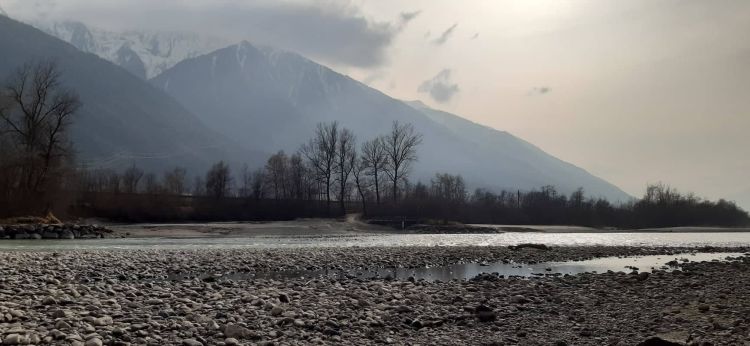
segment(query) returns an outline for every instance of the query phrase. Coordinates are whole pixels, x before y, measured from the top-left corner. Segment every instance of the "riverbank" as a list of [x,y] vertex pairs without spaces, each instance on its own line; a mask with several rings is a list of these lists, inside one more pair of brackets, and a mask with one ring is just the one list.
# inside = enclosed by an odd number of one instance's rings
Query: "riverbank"
[[[610,247],[554,247],[549,249],[493,247],[404,247],[400,248],[357,248],[246,250],[124,250],[116,251],[0,252],[0,334],[8,343],[29,341],[36,344],[111,345],[143,344],[212,345],[263,344],[315,344],[337,342],[345,344],[433,344],[522,345],[633,345],[657,334],[693,344],[709,341],[714,345],[741,345],[749,339],[750,305],[746,298],[750,291],[750,261],[747,257],[731,262],[679,263],[683,271],[669,272],[659,270],[633,275],[629,271],[527,279],[503,279],[483,275],[480,280],[436,282],[385,280],[292,278],[283,280],[257,280],[188,279],[166,280],[176,273],[197,272],[220,273],[320,268],[335,268],[403,265],[418,266],[504,260],[520,262],[571,260],[613,255],[668,254],[697,249]],[[705,250],[743,252],[749,249],[715,248]]]
[[750,232],[750,228],[685,227],[672,228],[627,230],[605,229],[575,226],[505,225],[465,225],[461,224],[439,225],[414,225],[403,230],[396,228],[363,222],[350,215],[343,219],[302,219],[287,221],[259,222],[235,222],[148,224],[106,224],[107,228],[112,229],[114,236],[136,238],[197,238],[279,236],[329,236],[352,235],[413,234],[493,234],[513,232],[542,233],[718,233],[722,232],[731,233]]

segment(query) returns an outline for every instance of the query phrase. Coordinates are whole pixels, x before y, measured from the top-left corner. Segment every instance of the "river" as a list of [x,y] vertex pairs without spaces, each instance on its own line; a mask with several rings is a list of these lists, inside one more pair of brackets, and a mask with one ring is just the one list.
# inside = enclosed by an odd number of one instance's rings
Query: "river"
[[644,233],[551,233],[529,232],[509,232],[498,234],[348,234],[324,235],[264,236],[193,238],[117,238],[78,240],[0,240],[0,251],[15,250],[67,250],[124,249],[199,249],[212,248],[216,249],[259,248],[347,247],[452,246],[504,246],[525,243],[540,243],[552,246],[629,246],[656,247],[695,247],[712,246],[723,247],[750,246],[750,233],[736,232]]

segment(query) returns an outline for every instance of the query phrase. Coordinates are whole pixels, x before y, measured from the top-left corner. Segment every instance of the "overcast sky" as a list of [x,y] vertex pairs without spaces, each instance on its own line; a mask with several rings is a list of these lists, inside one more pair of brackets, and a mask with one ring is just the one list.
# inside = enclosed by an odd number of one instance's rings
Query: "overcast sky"
[[358,79],[394,97],[408,100],[419,99],[435,107],[516,135],[565,160],[574,163],[638,196],[648,182],[663,181],[706,197],[746,198],[744,205],[750,208],[750,1],[634,0],[519,0],[515,1],[393,0],[352,1],[126,0],[0,0],[7,13],[21,19],[74,19],[107,29],[191,30],[238,40],[244,39],[295,51]]

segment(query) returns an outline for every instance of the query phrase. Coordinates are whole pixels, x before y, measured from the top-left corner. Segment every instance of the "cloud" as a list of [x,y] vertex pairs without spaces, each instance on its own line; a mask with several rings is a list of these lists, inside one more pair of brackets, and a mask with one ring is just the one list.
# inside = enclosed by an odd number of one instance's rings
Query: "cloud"
[[433,41],[434,44],[439,45],[443,45],[452,35],[456,28],[458,24],[454,24],[443,32],[439,37],[434,40]]
[[473,40],[478,38],[479,37],[479,33],[476,33],[469,39]]
[[404,12],[400,13],[400,18],[402,23],[407,23],[411,21],[417,17],[421,12],[422,11],[415,11],[411,12]]
[[457,94],[460,90],[458,84],[451,82],[451,69],[444,69],[431,79],[425,81],[418,87],[418,92],[428,93],[432,99],[440,103],[445,103],[450,101],[456,93]]
[[111,30],[150,30],[193,31],[234,41],[247,40],[251,42],[297,52],[311,58],[336,65],[368,68],[384,65],[387,61],[387,52],[396,37],[408,23],[417,17],[420,11],[402,13],[391,21],[376,21],[365,16],[357,5],[345,0],[312,1],[308,2],[294,1],[255,0],[251,1],[235,0],[130,0],[126,1],[104,0],[97,1],[77,0],[9,0],[3,4],[8,11],[23,20],[78,20],[90,25]]
[[528,93],[529,96],[535,96],[544,95],[550,92],[550,88],[546,86],[543,86],[539,87],[535,87],[531,89]]

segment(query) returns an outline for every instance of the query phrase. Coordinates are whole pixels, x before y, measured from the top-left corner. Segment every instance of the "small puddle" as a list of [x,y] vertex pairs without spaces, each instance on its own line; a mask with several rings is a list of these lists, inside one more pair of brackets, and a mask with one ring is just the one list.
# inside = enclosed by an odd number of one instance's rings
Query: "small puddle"
[[411,268],[391,268],[348,270],[300,270],[248,273],[229,273],[221,275],[211,273],[197,274],[178,274],[169,276],[167,280],[181,280],[199,278],[205,281],[268,279],[276,280],[295,279],[384,279],[437,281],[466,280],[474,278],[482,274],[492,274],[504,277],[532,277],[572,275],[582,273],[603,273],[611,270],[615,272],[650,271],[657,269],[670,271],[677,269],[677,263],[709,261],[729,261],[735,258],[750,255],[742,253],[687,253],[676,255],[664,255],[621,257],[607,257],[578,261],[548,262],[532,264],[499,262],[493,263],[474,263],[435,267]]

